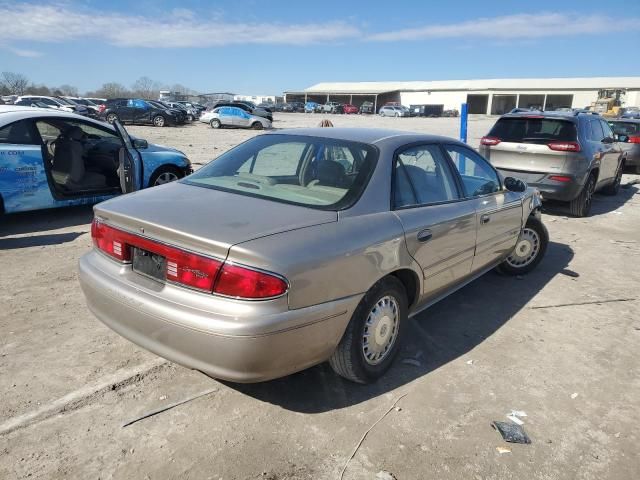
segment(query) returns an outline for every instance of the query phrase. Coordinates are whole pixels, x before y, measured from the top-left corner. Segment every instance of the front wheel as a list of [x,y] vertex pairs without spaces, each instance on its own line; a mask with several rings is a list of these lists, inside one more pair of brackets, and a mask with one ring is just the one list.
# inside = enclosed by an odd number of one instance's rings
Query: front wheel
[[117,119],[118,121],[118,116],[114,113],[109,113],[106,117],[106,121],[111,124],[113,124]]
[[596,185],[596,178],[594,174],[591,174],[579,195],[575,199],[570,202],[569,207],[571,215],[577,217],[585,217],[589,214]]
[[183,177],[185,175],[176,167],[171,165],[167,165],[159,168],[151,177],[149,183],[150,186],[157,186],[172,182],[177,180]]
[[533,270],[544,257],[547,247],[549,239],[548,232],[545,226],[538,217],[530,217],[521,233],[517,243],[513,251],[507,259],[497,267],[501,273],[512,275],[518,275],[527,273]]
[[262,130],[263,128],[263,126],[261,122],[254,122],[251,126],[252,129],[255,130]]
[[165,123],[165,119],[162,115],[158,115],[153,118],[153,125],[157,127],[164,127],[166,122]]
[[340,376],[357,383],[370,383],[382,376],[391,365],[400,348],[403,333],[408,316],[407,296],[403,285],[397,278],[389,276],[378,281],[365,295],[354,312],[352,317],[338,346],[329,361],[332,368]]
[[212,119],[210,122],[210,126],[215,129],[217,129],[221,128],[221,123],[219,119]]

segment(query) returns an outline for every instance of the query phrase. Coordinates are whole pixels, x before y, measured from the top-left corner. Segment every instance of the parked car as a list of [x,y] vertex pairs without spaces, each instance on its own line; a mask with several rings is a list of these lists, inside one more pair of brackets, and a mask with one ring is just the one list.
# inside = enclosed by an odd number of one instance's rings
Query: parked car
[[243,110],[252,115],[257,116],[268,119],[270,123],[273,122],[273,116],[272,112],[267,111],[263,109],[251,106],[249,103],[236,101],[230,102],[224,102],[222,101],[215,104],[214,108],[221,107],[234,107],[239,108]]
[[608,122],[621,145],[623,152],[623,156],[624,166],[633,168],[637,174],[640,174],[640,119],[621,119],[609,120]]
[[373,102],[366,101],[365,100],[360,107],[360,113],[363,114],[371,114],[375,113],[375,107]]
[[14,105],[21,106],[25,106],[39,108],[47,108],[49,109],[58,110],[58,109],[50,105],[43,102],[25,99],[23,100],[19,100],[12,104]]
[[117,120],[113,126],[75,114],[56,110],[16,106],[1,106],[0,111],[0,214],[84,204],[93,204],[127,192],[162,184],[181,178],[192,172],[191,164],[184,153],[174,149],[151,144],[142,139],[130,137]]
[[342,104],[338,102],[327,102],[323,105],[322,110],[322,112],[325,113],[339,114],[344,113]]
[[106,104],[107,100],[106,98],[98,98],[92,97],[94,98],[86,97],[84,98],[99,106],[99,105]]
[[154,105],[149,101],[141,99],[132,99],[120,98],[108,100],[101,109],[100,113],[100,117],[104,119],[109,123],[113,123],[118,119],[121,123],[144,124],[151,124],[157,127],[163,127],[169,125],[176,125],[181,122],[179,115],[175,112],[161,105]]
[[180,105],[171,106],[167,103],[163,101],[144,100],[154,107],[167,110],[170,114],[174,116],[176,120],[176,124],[185,124],[188,120],[188,114],[185,108]]
[[205,111],[206,109],[204,106],[194,102],[180,101],[174,102],[178,104],[179,104],[188,109],[192,109],[193,111],[194,119],[198,118],[201,112]]
[[344,104],[343,107],[343,112],[346,114],[355,114],[359,113],[359,108],[354,105],[350,104]]
[[616,140],[609,124],[598,114],[577,112],[528,112],[502,115],[485,138],[481,139],[481,152],[503,175],[517,177],[540,190],[544,199],[569,202],[571,214],[578,217],[583,217],[589,214],[594,193],[598,191],[611,195],[617,195],[620,185],[623,167],[621,146]]
[[188,107],[181,103],[177,102],[159,102],[170,108],[178,110],[184,115],[186,121],[190,122],[197,118],[198,118],[198,113],[196,109],[192,107]]
[[294,111],[294,107],[292,104],[288,103],[283,103],[280,108],[280,111],[286,113],[293,113]]
[[621,116],[623,118],[629,118],[640,119],[640,107],[628,107],[624,109],[624,111]]
[[55,109],[75,113],[82,115],[88,115],[88,110],[84,106],[75,104],[60,97],[29,95],[25,95],[17,97],[16,102],[20,101],[33,102],[31,103],[39,102],[44,103]]
[[65,96],[64,99],[77,105],[82,105],[86,107],[89,116],[94,117],[98,117],[99,113],[99,105],[96,104],[86,99],[78,97],[73,97]]
[[379,112],[379,116],[396,117],[410,117],[410,112],[408,108],[400,106],[382,106]]
[[309,101],[305,103],[304,110],[305,113],[315,113],[323,106],[315,102]]
[[515,276],[531,271],[542,260],[549,238],[540,216],[538,191],[511,177],[502,181],[493,167],[472,149],[456,140],[428,135],[372,129],[290,129],[252,138],[227,152],[186,179],[96,206],[92,230],[94,249],[79,260],[80,282],[90,310],[106,325],[137,344],[168,359],[218,378],[240,382],[256,382],[286,375],[328,360],[335,371],[349,380],[365,383],[380,377],[392,363],[406,335],[409,318],[495,267]]
[[265,128],[271,128],[271,122],[265,118],[250,114],[241,108],[235,107],[218,107],[211,111],[203,113],[200,117],[200,121],[204,123],[209,123],[212,128],[230,127],[241,128],[250,128],[256,130],[261,130]]
[[273,112],[276,111],[276,104],[272,103],[261,103],[257,105],[257,107],[269,112]]

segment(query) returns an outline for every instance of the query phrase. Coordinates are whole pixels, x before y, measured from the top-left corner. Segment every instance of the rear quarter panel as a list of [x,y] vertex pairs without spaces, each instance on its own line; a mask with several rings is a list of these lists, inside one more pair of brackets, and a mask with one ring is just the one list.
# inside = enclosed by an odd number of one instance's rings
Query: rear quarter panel
[[408,268],[415,272],[418,278],[418,291],[422,291],[422,276],[420,268],[407,251],[402,227],[396,216],[391,211],[361,216],[342,218],[337,222],[294,230],[234,245],[230,250],[228,259],[284,275],[290,283],[289,308],[296,309],[366,292],[380,278],[400,268]]

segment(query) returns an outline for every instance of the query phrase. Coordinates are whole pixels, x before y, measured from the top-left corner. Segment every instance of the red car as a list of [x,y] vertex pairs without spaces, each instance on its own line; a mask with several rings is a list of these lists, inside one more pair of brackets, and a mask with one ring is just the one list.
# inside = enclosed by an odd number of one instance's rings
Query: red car
[[359,108],[354,105],[350,104],[344,104],[343,106],[343,110],[345,114],[355,114],[359,113]]

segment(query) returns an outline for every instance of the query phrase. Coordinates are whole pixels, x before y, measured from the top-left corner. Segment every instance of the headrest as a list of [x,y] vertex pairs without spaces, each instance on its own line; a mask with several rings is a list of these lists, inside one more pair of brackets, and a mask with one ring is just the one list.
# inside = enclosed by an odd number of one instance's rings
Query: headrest
[[80,127],[76,126],[73,126],[69,128],[64,132],[64,136],[69,139],[79,141],[85,136],[84,132]]

